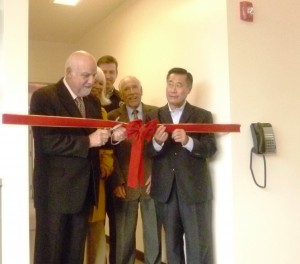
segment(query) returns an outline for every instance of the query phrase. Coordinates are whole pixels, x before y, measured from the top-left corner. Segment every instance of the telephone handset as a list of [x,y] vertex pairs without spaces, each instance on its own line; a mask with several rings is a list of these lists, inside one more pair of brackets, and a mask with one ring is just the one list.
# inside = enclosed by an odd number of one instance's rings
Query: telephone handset
[[272,126],[270,123],[252,123],[250,126],[254,145],[253,148],[254,153],[259,154],[270,153],[274,153],[276,150],[276,146],[274,134]]
[[[253,179],[256,185],[261,188],[265,188],[266,186],[266,164],[265,153],[274,153],[276,150],[276,146],[274,134],[272,126],[270,123],[252,123],[250,126],[251,131],[253,140],[253,148],[251,149],[250,158],[250,168]],[[252,156],[253,152],[257,154],[262,154],[264,163],[264,184],[262,185],[258,184],[255,178],[252,167]]]

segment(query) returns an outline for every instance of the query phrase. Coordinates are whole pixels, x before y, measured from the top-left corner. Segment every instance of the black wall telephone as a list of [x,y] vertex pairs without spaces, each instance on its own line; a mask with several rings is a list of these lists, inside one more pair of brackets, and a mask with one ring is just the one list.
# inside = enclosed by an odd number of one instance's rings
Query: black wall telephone
[[272,126],[270,123],[252,123],[250,126],[254,145],[253,148],[254,153],[259,154],[269,153],[273,153],[276,151],[276,147],[274,134]]
[[[267,153],[274,153],[276,150],[276,146],[274,134],[272,126],[270,123],[252,123],[250,126],[252,136],[253,140],[253,148],[251,149],[250,158],[250,168],[252,175],[254,181],[257,186],[261,188],[265,188],[266,186],[266,162],[264,154]],[[252,168],[252,156],[253,152],[257,154],[262,154],[264,163],[264,184],[262,185],[258,184],[255,178]]]

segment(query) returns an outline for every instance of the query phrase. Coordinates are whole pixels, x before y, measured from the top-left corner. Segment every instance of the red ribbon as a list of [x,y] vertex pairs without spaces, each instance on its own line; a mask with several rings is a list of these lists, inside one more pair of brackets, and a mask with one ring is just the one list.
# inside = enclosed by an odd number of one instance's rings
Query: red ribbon
[[119,122],[108,120],[104,120],[84,118],[67,117],[57,116],[32,115],[31,115],[11,114],[2,114],[2,124],[8,124],[27,125],[34,126],[57,127],[67,127],[98,128],[103,127],[107,128],[111,128],[119,124],[123,124],[126,125],[126,123]]
[[240,132],[240,125],[234,124],[217,124],[205,123],[199,124],[195,123],[181,123],[179,124],[160,124],[166,126],[166,132],[172,132],[176,129],[184,129],[186,133],[187,132],[196,133],[204,133],[225,132]]
[[126,127],[126,134],[128,139],[132,139],[132,143],[130,160],[130,164],[128,174],[128,180],[127,185],[130,187],[135,188],[139,185],[140,186],[144,186],[144,169],[143,152],[145,140],[151,140],[155,132],[157,125],[157,120],[155,119],[144,125],[142,124],[142,120],[135,120],[128,123]]
[[[120,124],[127,128],[128,124],[127,123],[119,122],[108,120],[104,120],[84,118],[65,117],[57,116],[28,115],[14,114],[2,114],[2,124],[28,125],[33,126],[58,127],[70,127],[93,128],[112,128],[117,125]],[[187,132],[205,133],[224,132],[240,132],[240,124],[198,124],[182,123],[180,124],[156,124],[166,126],[166,131],[171,132],[178,128],[184,129]]]
[[74,127],[97,128],[112,128],[117,125],[122,124],[126,129],[127,138],[132,140],[132,145],[128,178],[128,186],[136,188],[138,182],[140,186],[144,186],[144,171],[143,154],[144,142],[151,139],[155,131],[157,126],[162,125],[166,126],[166,131],[171,132],[178,128],[183,129],[187,132],[207,133],[220,132],[240,132],[240,125],[236,124],[190,124],[186,123],[178,124],[157,124],[157,120],[152,120],[146,124],[142,125],[142,120],[135,120],[128,123],[117,122],[115,121],[94,119],[52,116],[30,115],[2,114],[2,123],[6,124],[29,125],[34,126],[57,127]]

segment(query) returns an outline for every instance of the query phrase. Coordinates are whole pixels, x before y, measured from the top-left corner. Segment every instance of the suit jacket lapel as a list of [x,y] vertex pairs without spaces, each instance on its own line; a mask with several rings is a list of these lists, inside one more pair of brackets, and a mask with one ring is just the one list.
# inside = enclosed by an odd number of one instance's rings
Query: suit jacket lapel
[[63,106],[67,111],[71,117],[81,117],[80,111],[79,110],[75,102],[70,93],[66,87],[61,79],[58,83],[57,86],[57,94],[60,101]]
[[147,113],[151,111],[153,111],[153,107],[151,106],[145,105],[143,102],[142,104],[142,110],[143,120],[145,123],[146,115]]
[[120,117],[119,119],[123,122],[129,122],[129,119],[127,109],[125,104],[123,104],[119,109],[120,113],[119,117]]
[[[91,95],[87,95],[89,96],[83,97],[83,99],[85,107],[86,114],[86,118],[99,118],[103,119],[102,113],[100,110],[100,113],[95,112],[94,104],[91,99]],[[96,113],[96,117],[95,115]]]
[[[82,118],[81,114],[75,102],[70,93],[66,87],[61,79],[57,85],[57,94],[60,101],[63,106],[69,114],[70,117],[75,117]],[[84,128],[80,128],[85,132],[83,133],[89,134],[96,129]],[[90,112],[88,107],[86,107],[89,104],[85,104],[86,110],[87,117],[88,117]]]
[[191,105],[187,102],[186,103],[186,104],[183,110],[179,123],[188,123],[189,120],[191,115],[192,115],[193,112],[192,109]]
[[160,123],[164,123],[168,124],[168,123],[172,124],[173,122],[170,112],[168,104],[162,107],[158,110],[158,118]]
[[146,113],[148,112],[148,108],[142,103],[142,113],[143,117],[141,118],[143,118],[143,122],[145,122]]

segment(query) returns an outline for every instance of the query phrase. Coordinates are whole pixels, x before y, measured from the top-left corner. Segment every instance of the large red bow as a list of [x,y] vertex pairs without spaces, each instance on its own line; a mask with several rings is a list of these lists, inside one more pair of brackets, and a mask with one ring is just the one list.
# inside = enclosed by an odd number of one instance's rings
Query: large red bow
[[144,186],[144,169],[143,152],[145,140],[150,141],[153,136],[155,132],[157,125],[157,121],[158,120],[154,119],[144,125],[142,124],[142,120],[135,120],[128,123],[126,127],[126,134],[128,139],[132,139],[132,144],[130,160],[130,164],[128,174],[128,181],[127,185],[130,187],[135,188],[139,185],[140,186]]

